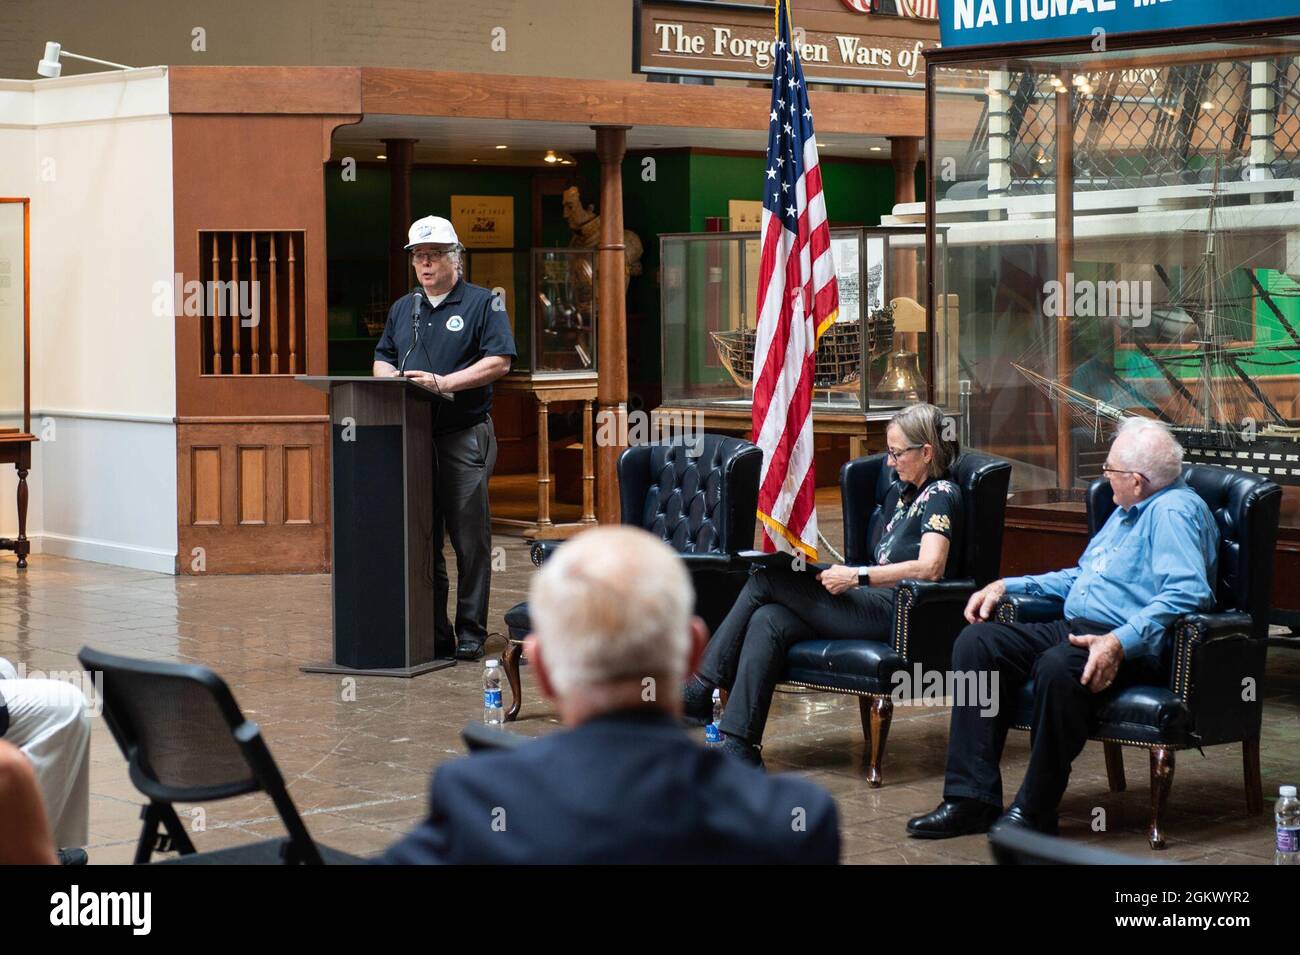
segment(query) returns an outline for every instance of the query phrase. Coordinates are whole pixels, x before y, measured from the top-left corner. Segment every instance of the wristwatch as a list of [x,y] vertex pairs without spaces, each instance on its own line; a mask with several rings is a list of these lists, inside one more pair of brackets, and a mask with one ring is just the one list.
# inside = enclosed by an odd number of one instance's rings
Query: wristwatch
[[857,568],[858,576],[858,586],[871,586],[869,571],[870,570],[869,566],[864,565]]

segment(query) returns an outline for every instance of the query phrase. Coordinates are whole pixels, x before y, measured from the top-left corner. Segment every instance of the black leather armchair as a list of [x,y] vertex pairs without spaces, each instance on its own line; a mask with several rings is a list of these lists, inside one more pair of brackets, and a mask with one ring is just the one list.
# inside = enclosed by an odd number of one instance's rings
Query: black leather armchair
[[[1171,788],[1177,749],[1242,742],[1247,809],[1253,815],[1263,807],[1259,757],[1262,699],[1274,557],[1282,493],[1277,484],[1253,474],[1204,465],[1186,465],[1183,470],[1187,485],[1205,500],[1216,520],[1220,537],[1215,611],[1185,615],[1173,623],[1165,661],[1169,676],[1165,685],[1126,687],[1102,708],[1091,739],[1103,743],[1110,790],[1116,792],[1125,790],[1122,746],[1141,746],[1150,751],[1151,811],[1148,839],[1153,850],[1165,845],[1162,818]],[[997,607],[998,619],[1007,622],[1049,621],[1063,617],[1062,599],[1008,594]],[[1100,479],[1089,485],[1087,500],[1090,537],[1098,532],[1115,507],[1108,480]],[[1032,718],[1033,682],[1023,687],[1017,700],[1016,729],[1029,730]]]
[[[893,711],[894,673],[910,672],[916,663],[926,670],[949,671],[953,643],[964,624],[963,611],[971,594],[999,576],[1005,509],[1011,470],[1009,462],[975,452],[966,452],[953,467],[952,477],[962,493],[962,508],[956,526],[945,579],[938,581],[904,580],[897,585],[892,639],[887,643],[869,640],[813,640],[801,642],[789,649],[783,683],[857,696],[868,747],[868,781],[874,788],[882,784],[881,763]],[[846,564],[853,566],[873,564],[870,542],[879,538],[881,526],[889,517],[881,510],[896,476],[881,454],[849,461],[841,470],[840,481],[845,530]]]
[[[618,458],[621,524],[640,526],[666,541],[681,555],[691,573],[696,595],[695,611],[712,630],[717,628],[735,601],[747,578],[748,564],[734,560],[735,553],[753,548],[762,453],[752,442],[730,436],[705,433],[699,456],[691,456],[692,448],[680,441],[628,447]],[[507,611],[508,649],[502,661],[514,696],[506,720],[517,717],[520,695],[518,665],[520,644],[531,628],[526,601]],[[530,552],[533,563],[540,566],[564,541],[535,541]]]

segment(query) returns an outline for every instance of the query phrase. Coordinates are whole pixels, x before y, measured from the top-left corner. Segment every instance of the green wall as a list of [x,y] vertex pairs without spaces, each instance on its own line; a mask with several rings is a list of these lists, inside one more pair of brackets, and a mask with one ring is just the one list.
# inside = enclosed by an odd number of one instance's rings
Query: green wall
[[[892,168],[888,162],[865,162],[839,161],[829,158],[821,162],[828,217],[832,223],[871,226],[879,225],[882,216],[890,213],[893,207],[894,179]],[[702,154],[691,154],[689,231],[704,231],[706,217],[728,216],[728,199],[762,200],[766,158]]]
[[[706,217],[727,217],[729,199],[761,200],[765,165],[764,157],[723,155],[683,150],[629,152],[623,165],[624,225],[643,241],[642,275],[632,278],[628,291],[629,380],[635,401],[657,404],[661,371],[659,268],[659,236],[664,233],[704,231]],[[372,301],[386,303],[389,181],[385,165],[359,165],[355,182],[344,182],[337,162],[325,167],[330,321],[330,370],[333,375],[368,371],[375,338],[367,335],[362,319]],[[532,176],[526,169],[473,167],[414,168],[412,175],[412,214],[449,216],[451,195],[513,195],[515,202],[515,251],[524,253],[531,244]],[[822,163],[828,212],[833,224],[875,225],[893,208],[894,178],[890,163],[827,160]],[[599,205],[599,165],[594,154],[579,154],[572,175],[581,185],[585,202]],[[543,203],[543,243],[567,244],[568,231],[557,196]],[[515,271],[515,303],[527,301],[527,257],[519,255]],[[653,177],[643,161],[653,158]],[[918,175],[918,196],[925,184]]]

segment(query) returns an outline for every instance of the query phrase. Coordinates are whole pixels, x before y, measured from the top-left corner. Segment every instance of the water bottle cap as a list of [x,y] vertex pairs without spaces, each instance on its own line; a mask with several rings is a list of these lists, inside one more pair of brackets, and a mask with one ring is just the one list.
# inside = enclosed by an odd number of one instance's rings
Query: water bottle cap
[[1297,795],[1297,787],[1292,785],[1284,785],[1279,787],[1279,796],[1295,798]]
[[716,688],[712,692],[712,700],[716,701],[720,700],[720,689]]
[[491,668],[496,667],[500,665],[500,661],[495,658],[491,658],[486,661],[486,667]]

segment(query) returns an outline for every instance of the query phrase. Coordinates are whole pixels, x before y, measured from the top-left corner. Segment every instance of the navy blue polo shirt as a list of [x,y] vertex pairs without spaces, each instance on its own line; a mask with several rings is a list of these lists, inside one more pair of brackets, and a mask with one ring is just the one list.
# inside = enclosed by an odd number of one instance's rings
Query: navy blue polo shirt
[[[517,353],[508,316],[504,307],[494,308],[492,291],[459,279],[444,300],[434,309],[424,294],[409,293],[393,304],[389,311],[385,328],[374,352],[375,359],[406,370],[420,370],[442,375],[465,369],[487,356],[507,356],[513,359]],[[438,402],[437,434],[455,431],[480,423],[491,409],[493,388],[489,385],[456,392],[451,403]],[[419,336],[416,342],[413,327],[414,309],[418,300]]]

